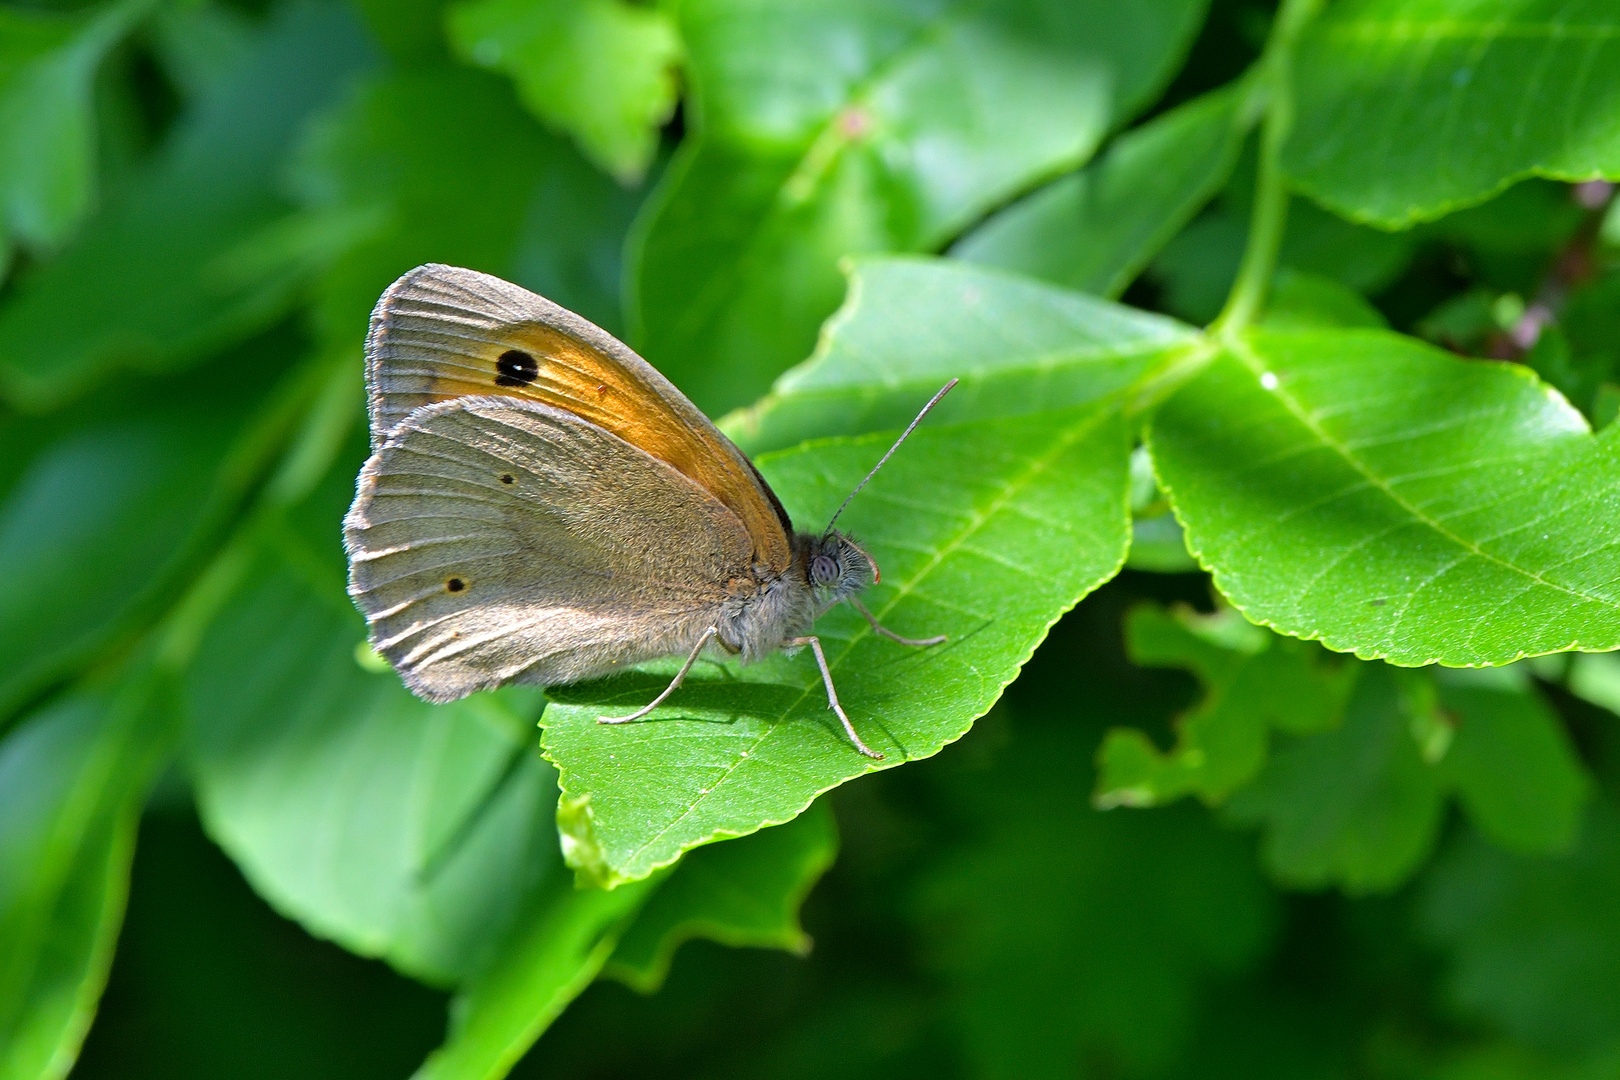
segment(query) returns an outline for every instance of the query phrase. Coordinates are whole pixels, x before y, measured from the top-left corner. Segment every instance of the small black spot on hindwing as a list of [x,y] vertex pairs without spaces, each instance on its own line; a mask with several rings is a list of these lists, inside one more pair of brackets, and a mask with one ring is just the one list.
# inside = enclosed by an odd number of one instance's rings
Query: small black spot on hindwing
[[497,374],[494,384],[505,387],[515,387],[526,386],[534,382],[538,374],[538,364],[530,354],[519,350],[508,350],[499,357],[496,364]]
[[453,593],[462,591],[466,586],[464,581],[458,577],[451,577],[446,583],[446,589]]
[[510,474],[502,474],[500,477],[500,482],[509,485],[515,483],[515,478]]

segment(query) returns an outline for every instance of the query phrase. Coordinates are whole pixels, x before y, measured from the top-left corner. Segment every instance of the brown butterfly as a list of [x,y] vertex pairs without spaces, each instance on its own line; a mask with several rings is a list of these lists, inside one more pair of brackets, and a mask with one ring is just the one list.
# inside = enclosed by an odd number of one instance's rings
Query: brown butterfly
[[[417,695],[439,703],[507,683],[566,684],[672,654],[687,658],[669,686],[643,709],[602,723],[639,720],[673,693],[706,647],[752,662],[778,649],[810,646],[819,664],[829,702],[858,751],[874,758],[840,705],[813,622],[834,604],[849,600],[879,633],[903,644],[926,647],[946,638],[904,639],[882,627],[856,596],[879,578],[876,562],[837,530],[795,534],[785,509],[751,462],[663,376],[612,335],[536,294],[484,273],[432,263],[405,274],[384,293],[371,316],[365,364],[373,453],[363,468],[344,528],[351,596],[369,621],[371,642]],[[954,381],[925,407],[872,472],[876,472]]]

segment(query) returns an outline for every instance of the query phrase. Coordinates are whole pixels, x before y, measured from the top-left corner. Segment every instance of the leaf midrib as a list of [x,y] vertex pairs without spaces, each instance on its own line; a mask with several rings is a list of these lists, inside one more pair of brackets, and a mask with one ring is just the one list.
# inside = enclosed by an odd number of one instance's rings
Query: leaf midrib
[[[968,524],[925,565],[896,588],[890,600],[874,613],[880,619],[934,570],[948,554],[955,551],[1016,497],[1066,449],[1091,432],[1108,414],[1106,410],[1094,409],[1078,419],[1054,439],[1046,452],[1033,459],[1016,478],[1008,482],[985,510],[975,512]],[[757,750],[777,734],[787,719],[814,691],[823,689],[818,678],[807,684],[798,696],[744,752],[737,753],[719,777],[678,815],[630,854],[625,863],[630,864],[687,818],[705,801],[717,793],[743,763],[752,760]],[[842,661],[862,638],[871,635],[870,627],[863,623],[844,643],[842,651],[828,658],[828,669],[836,674]],[[912,759],[908,756],[882,764],[868,764],[861,773],[893,768]],[[817,791],[810,801],[820,794],[850,779],[845,778]],[[766,820],[758,828],[784,823]],[[716,829],[709,838],[720,836],[725,831]],[[655,870],[668,862],[649,868]]]

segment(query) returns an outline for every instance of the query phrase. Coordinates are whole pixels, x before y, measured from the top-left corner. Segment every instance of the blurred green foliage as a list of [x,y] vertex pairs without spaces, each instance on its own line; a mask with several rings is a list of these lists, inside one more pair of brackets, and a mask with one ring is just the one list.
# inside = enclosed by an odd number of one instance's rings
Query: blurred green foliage
[[[0,25],[0,1080],[66,1077],[848,1077],[1583,1080],[1620,1076],[1620,806],[1620,434],[1620,12],[1602,0],[1285,1],[820,0],[13,0]],[[908,654],[841,610],[818,625],[846,703],[883,763],[854,756],[822,708],[806,657],[704,667],[647,725],[597,727],[602,703],[647,698],[667,664],[572,688],[510,688],[439,707],[414,699],[372,651],[346,594],[338,524],[366,452],[360,365],[368,310],[398,274],[435,260],[510,278],[625,336],[747,449],[800,523],[825,520],[925,397],[951,376],[961,384],[844,517],[885,567],[871,605],[903,634],[949,633],[944,648]]]

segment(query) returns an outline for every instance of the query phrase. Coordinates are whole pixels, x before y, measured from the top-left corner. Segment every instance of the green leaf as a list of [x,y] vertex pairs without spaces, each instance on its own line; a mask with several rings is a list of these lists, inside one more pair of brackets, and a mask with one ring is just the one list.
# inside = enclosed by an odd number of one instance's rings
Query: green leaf
[[1489,289],[1475,288],[1449,297],[1417,323],[1415,330],[1425,339],[1461,353],[1479,355],[1483,350],[1487,336],[1500,330],[1493,314],[1496,298]]
[[1588,216],[1572,197],[1569,185],[1540,180],[1530,180],[1515,184],[1487,202],[1452,214],[1413,233],[1415,237],[1437,239],[1462,250],[1476,281],[1502,290],[1514,290],[1533,295],[1549,270],[1547,261],[1581,232]]
[[1276,275],[1261,324],[1266,329],[1279,331],[1336,328],[1388,328],[1384,316],[1357,292],[1340,282],[1324,276],[1285,268]]
[[105,984],[124,910],[137,823],[149,784],[164,761],[175,736],[174,712],[163,682],[139,662],[121,681],[76,691],[41,708],[0,742],[0,1077],[13,1080],[65,1077],[74,1062]]
[[876,257],[852,262],[846,304],[828,323],[814,356],[778,379],[773,391],[758,403],[721,421],[725,432],[751,453],[784,448],[811,438],[902,428],[929,397],[951,377],[961,382],[936,408],[930,423],[1018,415],[1081,404],[1118,394],[1176,351],[1203,347],[1197,332],[1174,321],[1013,275],[938,258]]
[[1518,179],[1532,175],[1571,180],[1620,176],[1620,132],[1612,120],[1620,104],[1620,14],[1608,0],[1522,0],[1486,5],[1455,0],[1353,0],[1335,5],[1305,33],[1295,60],[1297,115],[1282,161],[1285,169],[1308,194],[1354,219],[1398,229],[1488,197]]
[[1099,807],[1160,805],[1193,794],[1216,804],[1254,779],[1266,760],[1271,729],[1300,734],[1323,730],[1338,722],[1350,682],[1350,668],[1324,669],[1313,649],[1260,630],[1229,609],[1204,617],[1185,609],[1169,612],[1147,605],[1130,610],[1125,625],[1127,652],[1134,664],[1153,667],[1186,667],[1206,685],[1205,696],[1176,722],[1176,746],[1162,753],[1142,731],[1132,728],[1111,730],[1098,753],[1099,777],[1094,801]]
[[1575,841],[1584,805],[1591,790],[1586,773],[1557,716],[1516,668],[1504,672],[1441,672],[1440,703],[1457,716],[1455,740],[1441,763],[1441,771],[1482,834],[1508,850],[1530,854],[1566,851]]
[[190,109],[154,161],[96,216],[58,258],[18,282],[0,313],[0,395],[30,410],[53,406],[120,365],[164,370],[184,366],[269,324],[284,311],[329,245],[341,245],[361,223],[336,220],[288,238],[290,206],[278,192],[283,158],[307,115],[327,101],[370,56],[359,26],[344,8],[291,4],[272,17],[247,56]]
[[8,569],[0,585],[0,723],[28,698],[85,665],[96,651],[132,628],[141,613],[167,601],[180,573],[196,558],[195,540],[219,506],[210,496],[231,431],[226,425],[241,415],[228,408],[209,418],[200,409],[149,411],[121,422],[87,425],[40,451],[0,506],[0,564]]
[[1095,734],[1067,714],[1044,730],[1021,731],[1015,718],[1012,744],[998,751],[993,766],[952,786],[969,825],[966,836],[923,873],[914,903],[922,928],[922,955],[945,985],[953,1033],[962,1043],[973,1076],[1027,1080],[1091,1075],[1086,1063],[1105,1061],[1114,1076],[1171,1075],[1190,1033],[1200,988],[1220,975],[1233,976],[1257,960],[1272,934],[1277,914],[1244,838],[1215,827],[1201,808],[1182,806],[1149,814],[1097,813],[1083,797],[1093,779],[1085,765]]
[[[864,773],[930,755],[961,736],[994,702],[1060,614],[1119,569],[1128,539],[1126,433],[1116,410],[1085,408],[946,428],[922,428],[850,506],[843,521],[887,572],[869,600],[872,611],[902,635],[950,634],[949,643],[919,651],[879,638],[848,608],[831,611],[818,626],[844,707],[868,743],[889,757],[881,765],[858,756],[837,727],[811,656],[776,656],[751,667],[699,666],[677,694],[645,721],[616,728],[595,723],[598,715],[645,703],[667,683],[672,666],[575,688],[557,688],[543,721],[545,753],[559,766],[564,796],[558,813],[567,857],[584,877],[609,885],[646,876],[694,846],[789,821],[823,792]],[[760,467],[790,511],[804,522],[822,523],[883,452],[890,435],[816,443],[761,460]]]
[[494,953],[494,961],[475,975],[453,1002],[450,1035],[414,1075],[412,1080],[500,1080],[576,996],[589,986],[613,950],[619,934],[657,886],[658,879],[637,882],[612,891],[570,888],[564,875],[553,875],[544,891]]
[[798,911],[805,895],[836,858],[838,843],[836,823],[824,804],[817,803],[789,824],[763,831],[738,842],[704,846],[688,854],[623,936],[602,973],[646,994],[659,990],[680,945],[700,936],[733,947],[746,946],[783,949],[801,956],[809,952],[811,941],[799,924]]
[[164,73],[189,100],[204,97],[217,85],[228,79],[236,67],[252,55],[257,21],[242,10],[213,3],[163,4],[144,29],[144,35]]
[[[1253,178],[1252,158],[1247,156],[1226,190],[1213,206],[1173,238],[1150,266],[1145,276],[1161,289],[1161,306],[1170,313],[1194,323],[1208,323],[1219,311],[1237,273],[1250,225]],[[1351,223],[1304,200],[1294,200],[1288,209],[1286,234],[1278,257],[1279,267],[1332,279],[1360,293],[1373,295],[1393,283],[1412,259],[1417,245],[1413,234],[1393,234]]]
[[1411,703],[1401,694],[1396,671],[1384,664],[1355,665],[1356,680],[1339,729],[1296,739],[1276,748],[1256,783],[1233,796],[1226,809],[1232,822],[1263,825],[1262,862],[1274,877],[1289,887],[1311,889],[1337,883],[1352,894],[1387,890],[1401,883],[1419,866],[1432,847],[1441,819],[1443,796],[1440,773],[1423,760],[1413,736],[1414,717]]
[[1464,361],[1405,337],[1373,330],[1254,335],[1237,344],[1179,391],[1154,418],[1150,441],[1157,477],[1172,498],[1191,547],[1226,596],[1253,621],[1345,651],[1402,664],[1490,665],[1557,650],[1609,650],[1620,644],[1620,511],[1614,438],[1591,436],[1582,416],[1520,366]]
[[[1205,697],[1177,722],[1176,747],[1161,753],[1139,729],[1112,730],[1098,754],[1099,778],[1095,802],[1101,807],[1158,805],[1193,793],[1212,803],[1230,796],[1233,820],[1269,825],[1265,854],[1270,870],[1287,885],[1310,887],[1341,881],[1351,892],[1379,891],[1404,881],[1430,845],[1443,794],[1454,791],[1480,830],[1511,851],[1561,851],[1572,843],[1589,787],[1585,773],[1557,719],[1531,690],[1521,669],[1439,672],[1438,696],[1423,676],[1407,676],[1398,691],[1385,684],[1389,668],[1352,662],[1336,670],[1320,668],[1307,648],[1266,633],[1227,611],[1210,617],[1143,606],[1130,611],[1126,624],[1128,654],[1139,665],[1187,667],[1206,685]],[[1287,741],[1268,764],[1268,727],[1309,738]],[[1329,731],[1345,713],[1349,687],[1358,686],[1341,731]]]
[[1119,296],[1148,262],[1227,181],[1255,116],[1251,91],[1241,84],[1208,93],[1119,137],[1101,158],[1081,171],[1058,180],[991,216],[950,248],[953,257],[1028,274],[1082,291],[1112,298]]
[[893,2],[757,6],[737,0],[695,0],[678,8],[697,105],[688,116],[695,126],[650,204],[632,260],[634,326],[643,353],[711,414],[742,405],[766,390],[772,377],[810,352],[819,323],[836,308],[842,288],[836,261],[846,254],[936,249],[982,214],[1028,186],[1087,159],[1110,128],[1145,105],[1163,83],[1204,14],[1200,0],[1161,0],[1125,6],[1094,2],[1046,5],[1029,0],[927,7]]
[[328,347],[360,350],[369,313],[381,292],[403,272],[430,260],[472,267],[515,279],[591,316],[615,320],[618,306],[613,249],[621,242],[631,208],[612,182],[585,165],[571,148],[546,134],[516,103],[509,87],[490,75],[456,68],[426,67],[386,73],[362,83],[342,105],[320,118],[299,150],[293,180],[309,213],[375,221],[377,226],[335,260],[319,281],[314,320]]
[[1568,688],[1575,696],[1620,715],[1620,655],[1579,655],[1573,657],[1568,679]]
[[1195,572],[1199,570],[1196,559],[1188,552],[1182,530],[1171,512],[1166,512],[1133,521],[1133,534],[1126,566],[1131,569],[1157,573],[1171,574]]
[[93,93],[94,76],[103,58],[155,4],[155,0],[120,0],[89,14],[64,15],[9,8],[0,9],[0,239],[7,233],[35,249],[48,249],[63,241],[89,208],[94,191],[96,138]]
[[622,335],[624,314],[621,294],[624,242],[641,201],[641,194],[611,182],[570,148],[558,146],[547,158],[539,186],[519,231],[509,278],[583,316],[612,333]]
[[681,57],[681,42],[673,21],[665,11],[615,0],[471,0],[451,6],[446,19],[451,43],[465,60],[512,75],[526,106],[554,128],[572,135],[589,158],[625,183],[640,181],[658,148],[658,128],[672,116],[677,96],[675,68]]
[[1612,806],[1603,802],[1585,817],[1578,846],[1567,856],[1550,858],[1508,854],[1474,836],[1467,836],[1439,861],[1426,882],[1419,905],[1419,924],[1428,940],[1444,948],[1448,961],[1442,986],[1451,1006],[1466,1017],[1484,1019],[1530,1045],[1565,1054],[1615,1047],[1615,1032],[1620,1029],[1620,926],[1614,899],[1620,895],[1620,823]]
[[396,65],[402,68],[443,62],[450,58],[444,31],[444,10],[446,0],[352,0],[363,20],[370,35]]
[[564,876],[556,855],[554,775],[534,747],[533,692],[505,691],[442,707],[419,701],[363,648],[365,626],[345,595],[335,529],[349,485],[347,467],[304,512],[303,525],[266,529],[243,587],[207,632],[187,686],[189,765],[203,823],[264,898],[313,932],[428,981],[453,985],[477,968],[548,877]]

